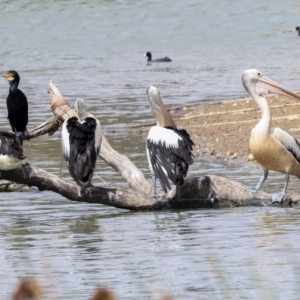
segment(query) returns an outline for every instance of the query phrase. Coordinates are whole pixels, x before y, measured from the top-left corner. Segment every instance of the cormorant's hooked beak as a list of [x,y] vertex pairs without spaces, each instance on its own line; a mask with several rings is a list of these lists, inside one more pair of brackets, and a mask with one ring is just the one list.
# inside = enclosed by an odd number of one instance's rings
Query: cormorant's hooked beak
[[263,94],[267,94],[271,93],[274,94],[278,94],[299,100],[300,100],[300,96],[297,95],[288,89],[276,82],[265,76],[261,76],[260,78],[259,76],[257,83],[255,87],[256,92],[260,95]]
[[13,81],[15,79],[12,73],[10,73],[8,72],[0,75],[3,77],[8,81]]

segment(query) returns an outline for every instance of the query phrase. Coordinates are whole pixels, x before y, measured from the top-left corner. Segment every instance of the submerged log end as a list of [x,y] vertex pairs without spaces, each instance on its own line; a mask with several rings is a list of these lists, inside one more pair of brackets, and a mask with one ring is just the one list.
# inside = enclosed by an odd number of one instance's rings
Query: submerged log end
[[33,190],[32,188],[25,184],[18,184],[14,182],[5,180],[2,180],[0,183],[0,192],[32,192]]
[[289,206],[299,204],[300,198],[300,193],[287,193],[282,203],[272,203],[272,195],[267,193],[262,192],[254,193],[246,191],[246,187],[241,184],[241,183],[227,179],[226,178],[214,175],[208,175],[203,177],[198,177],[187,179],[184,185],[179,188],[180,201],[171,200],[177,207],[181,201],[191,201],[195,198],[193,201],[197,201],[199,202],[198,206],[204,208],[220,208],[246,206],[265,206],[269,205],[278,206]]

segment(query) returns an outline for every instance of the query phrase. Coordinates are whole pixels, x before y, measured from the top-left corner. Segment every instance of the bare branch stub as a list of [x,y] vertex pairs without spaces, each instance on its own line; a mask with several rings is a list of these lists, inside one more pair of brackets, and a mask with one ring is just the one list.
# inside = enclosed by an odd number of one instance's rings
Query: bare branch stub
[[41,135],[47,134],[52,135],[58,130],[60,126],[60,122],[52,115],[49,119],[44,122],[30,131],[30,138],[34,138]]
[[78,119],[78,115],[75,110],[71,107],[69,103],[63,96],[59,89],[53,84],[52,80],[49,84],[48,93],[50,94],[51,102],[51,109],[54,115],[58,120],[62,122],[67,119],[71,117],[76,116]]
[[35,128],[30,131],[30,138],[34,138],[38,136],[46,134],[53,135],[57,131],[64,120],[70,117],[74,116],[78,116],[74,109],[69,105],[68,101],[64,99],[62,94],[52,81],[51,81],[48,88],[48,92],[50,96],[51,107],[53,114],[50,118]]

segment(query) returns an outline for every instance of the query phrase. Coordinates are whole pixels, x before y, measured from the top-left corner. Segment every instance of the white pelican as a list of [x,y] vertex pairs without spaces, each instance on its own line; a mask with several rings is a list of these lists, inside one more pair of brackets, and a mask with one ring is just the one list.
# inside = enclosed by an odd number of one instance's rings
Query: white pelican
[[[90,115],[86,115],[80,116],[82,120],[81,122],[77,117],[72,117],[64,121],[62,128],[62,148],[65,160],[67,164],[70,173],[72,177],[78,185],[84,188],[90,186],[94,171],[97,158],[99,154],[101,145],[101,126],[98,120]],[[76,104],[78,107],[78,100]]]
[[157,121],[157,125],[152,127],[149,132],[147,139],[147,153],[150,169],[153,175],[152,182],[152,196],[160,200],[156,193],[156,178],[158,178],[164,191],[167,192],[167,189],[171,190],[169,179],[176,185],[176,193],[177,191],[177,186],[184,184],[184,179],[188,171],[189,165],[193,164],[193,156],[192,151],[194,144],[186,130],[182,129],[178,130],[172,118],[163,103],[158,89],[153,86],[148,86],[146,90],[147,98],[149,102],[151,111]]
[[170,62],[172,61],[169,57],[165,56],[164,58],[152,59],[152,56],[151,51],[150,53],[149,51],[145,53],[144,56],[147,57],[147,62]]
[[258,105],[262,113],[262,117],[258,124],[252,129],[249,143],[251,152],[256,160],[261,164],[264,172],[262,177],[255,188],[250,191],[255,192],[260,190],[264,182],[267,178],[269,169],[286,174],[286,182],[282,191],[272,195],[272,202],[281,202],[286,192],[290,174],[300,178],[300,146],[296,139],[280,128],[270,128],[271,122],[271,114],[267,99],[262,96],[269,93],[280,94],[300,100],[300,97],[289,90],[263,75],[261,72],[255,69],[250,69],[243,72],[242,77],[242,82],[245,88]]
[[10,170],[15,169],[21,167],[22,163],[22,162],[26,157],[23,152],[22,143],[21,145],[21,140],[18,135],[13,133],[7,132],[0,132],[0,170]]

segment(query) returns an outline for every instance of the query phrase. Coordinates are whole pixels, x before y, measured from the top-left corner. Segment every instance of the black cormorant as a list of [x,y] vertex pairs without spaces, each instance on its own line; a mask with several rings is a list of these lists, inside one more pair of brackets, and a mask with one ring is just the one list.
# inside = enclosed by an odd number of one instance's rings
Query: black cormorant
[[29,134],[26,128],[28,121],[28,104],[26,95],[21,91],[18,87],[20,80],[20,78],[17,72],[13,70],[11,70],[2,75],[9,83],[10,87],[9,89],[9,93],[7,97],[7,101],[6,101],[8,113],[8,119],[11,126],[13,132],[20,136],[21,141],[29,138]]

